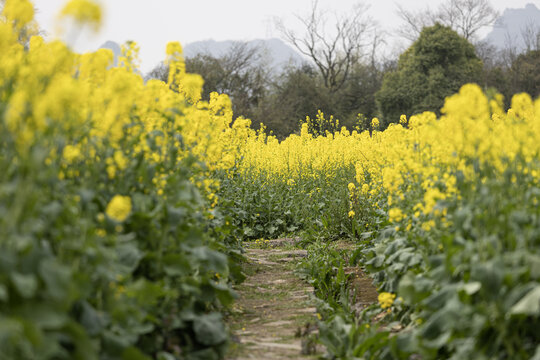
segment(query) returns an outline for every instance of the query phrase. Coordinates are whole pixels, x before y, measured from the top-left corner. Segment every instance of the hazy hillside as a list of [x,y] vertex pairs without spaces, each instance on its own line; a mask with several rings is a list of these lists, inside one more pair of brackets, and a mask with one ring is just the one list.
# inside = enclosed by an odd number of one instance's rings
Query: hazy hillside
[[122,55],[121,48],[121,46],[117,43],[113,41],[108,41],[101,45],[100,48],[113,50],[112,51],[114,55],[114,66],[118,66],[118,57]]
[[526,49],[523,33],[531,30],[538,34],[540,30],[540,11],[535,4],[529,3],[523,8],[507,8],[502,15],[497,21],[492,31],[486,36],[486,40],[500,49],[511,47],[520,52]]
[[[260,49],[263,55],[261,60],[270,66],[276,72],[280,72],[280,70],[289,65],[299,65],[306,60],[295,50],[290,46],[286,44],[281,40],[276,38],[270,39],[261,39],[253,40],[248,42],[248,47],[255,47]],[[208,54],[217,57],[221,56],[228,52],[237,41],[223,41],[208,40],[204,41],[200,41],[188,44],[184,48],[184,53],[186,57],[192,57],[198,54]]]

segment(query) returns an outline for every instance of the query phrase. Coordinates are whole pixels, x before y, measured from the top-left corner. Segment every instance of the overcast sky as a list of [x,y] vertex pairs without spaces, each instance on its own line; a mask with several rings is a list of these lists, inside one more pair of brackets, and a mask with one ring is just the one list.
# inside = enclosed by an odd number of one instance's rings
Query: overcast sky
[[[142,71],[147,72],[162,59],[167,42],[175,40],[185,44],[196,41],[209,39],[220,40],[249,40],[259,38],[281,37],[273,24],[274,17],[282,18],[288,26],[293,27],[297,24],[293,15],[308,13],[312,0],[193,0],[101,0],[104,12],[104,23],[99,33],[87,36],[86,32],[79,35],[73,45],[76,50],[82,52],[96,49],[107,40],[111,40],[122,43],[128,40],[135,40],[141,46]],[[434,8],[443,0],[364,0],[369,6],[368,14],[379,23],[381,28],[390,33],[399,25],[400,20],[396,13],[397,3],[410,9],[422,9],[428,5]],[[54,34],[55,20],[57,14],[66,0],[33,0],[38,10],[37,18],[42,28],[50,34]],[[345,12],[358,2],[354,0],[319,0],[319,7],[330,11]],[[501,12],[506,8],[521,8],[530,2],[540,8],[540,0],[491,0],[492,5]]]

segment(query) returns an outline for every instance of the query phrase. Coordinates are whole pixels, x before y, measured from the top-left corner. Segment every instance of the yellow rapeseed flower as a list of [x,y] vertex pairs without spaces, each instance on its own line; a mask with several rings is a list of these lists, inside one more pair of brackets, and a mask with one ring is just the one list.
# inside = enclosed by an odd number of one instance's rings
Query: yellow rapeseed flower
[[75,21],[81,25],[89,25],[94,31],[98,30],[102,22],[102,13],[101,8],[95,1],[87,0],[70,0],[63,8],[60,14],[60,18],[64,18],[69,17],[73,18]]
[[132,202],[130,197],[128,196],[115,195],[111,200],[107,206],[106,211],[107,216],[112,219],[116,221],[121,222],[125,221],[131,212],[132,208]]
[[367,195],[369,191],[369,185],[364,183],[362,186],[362,188],[361,192],[365,195]]
[[390,308],[393,304],[396,297],[396,295],[391,293],[385,292],[379,293],[378,300],[381,308],[384,309]]
[[400,119],[399,123],[402,125],[406,125],[407,123],[407,119],[406,115],[402,114],[400,117]]
[[169,56],[181,56],[183,52],[183,50],[181,44],[178,42],[169,42],[166,47],[166,54]]
[[392,222],[398,222],[402,220],[405,217],[401,209],[397,208],[393,208],[389,210],[389,221]]
[[63,157],[68,164],[70,164],[75,161],[78,160],[81,156],[81,151],[79,147],[77,146],[68,145],[64,147],[63,152]]
[[18,27],[22,27],[32,21],[34,16],[34,9],[33,5],[30,1],[26,0],[6,0],[2,11],[2,15],[6,17],[7,19],[15,22]]
[[378,129],[380,124],[379,119],[375,117],[375,118],[372,119],[371,123],[371,127],[374,129]]
[[114,161],[119,170],[125,170],[128,164],[128,158],[124,156],[123,152],[119,150],[116,150],[113,155]]

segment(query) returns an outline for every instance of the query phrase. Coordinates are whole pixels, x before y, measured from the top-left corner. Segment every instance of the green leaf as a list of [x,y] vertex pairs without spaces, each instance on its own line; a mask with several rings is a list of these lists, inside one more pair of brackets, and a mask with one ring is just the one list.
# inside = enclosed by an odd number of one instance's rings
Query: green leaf
[[216,360],[220,359],[220,358],[216,352],[212,349],[211,348],[207,348],[207,349],[200,350],[198,351],[192,352],[186,355],[186,360]]
[[421,302],[429,308],[435,310],[442,308],[451,299],[456,295],[455,286],[448,285],[437,291],[433,291],[433,293]]
[[117,254],[119,263],[122,265],[124,274],[130,274],[136,269],[138,265],[140,260],[144,257],[142,252],[138,249],[136,245],[132,243],[122,243],[117,248]]
[[503,266],[494,262],[490,262],[483,264],[478,264],[472,268],[471,279],[481,282],[483,291],[485,291],[488,295],[493,296],[498,296],[502,284],[503,276]]
[[384,256],[380,255],[377,256],[371,259],[364,264],[368,265],[372,265],[377,268],[381,267],[384,262],[385,258]]
[[7,302],[9,298],[8,290],[5,285],[1,284],[0,285],[0,301],[5,302]]
[[71,284],[71,272],[69,268],[60,264],[55,259],[49,258],[51,259],[45,259],[39,263],[40,276],[46,284],[47,294],[52,298],[58,300],[65,300],[69,302],[69,295]]
[[415,275],[411,272],[405,274],[402,278],[399,283],[398,292],[400,297],[401,296],[407,304],[414,304],[419,302],[431,294],[435,285],[431,279],[428,279],[421,275]]
[[481,289],[482,284],[479,282],[469,282],[471,283],[467,283],[462,286],[462,290],[464,290],[466,294],[471,295],[475,294],[477,292]]
[[165,293],[159,282],[151,282],[144,279],[140,279],[126,287],[126,291],[128,295],[136,298],[139,304],[145,306],[149,305],[153,305]]
[[208,268],[208,270],[219,273],[223,273],[227,272],[227,258],[224,254],[217,251],[212,250],[206,247],[199,247],[193,250],[193,255],[202,262],[206,264]]
[[188,212],[186,208],[184,207],[179,207],[167,206],[167,212],[169,223],[173,224],[177,224],[182,223],[183,219],[187,216]]
[[167,352],[162,352],[164,351],[157,353],[157,360],[176,360],[176,357],[173,355]]
[[21,321],[11,318],[3,316],[0,317],[0,344],[10,340],[15,337],[15,338],[19,337],[23,333],[24,327]]
[[212,313],[207,315],[202,315],[198,317],[194,320],[193,328],[195,332],[196,338],[201,344],[208,346],[214,346],[219,344],[225,342],[227,338],[227,334],[222,319],[221,314],[217,313]]
[[15,314],[22,318],[29,319],[34,326],[46,329],[59,329],[65,326],[66,323],[69,322],[69,317],[65,310],[55,308],[50,302],[38,303],[25,302],[24,304],[16,308]]
[[531,276],[534,278],[540,278],[540,256],[532,254],[528,254],[528,259],[530,270]]
[[58,201],[54,201],[50,203],[43,206],[41,210],[43,214],[47,214],[47,218],[52,219],[56,218],[62,212],[63,208],[63,207]]
[[11,281],[13,285],[19,294],[24,298],[32,298],[35,294],[38,286],[38,282],[36,276],[32,274],[21,274],[16,272],[12,272],[10,276]]
[[247,227],[245,227],[243,231],[245,236],[250,237],[248,236],[253,236],[255,234],[253,230],[251,228]]
[[515,315],[521,314],[534,316],[540,314],[540,285],[534,288],[530,291],[519,301],[510,309],[510,314]]
[[81,304],[80,322],[87,331],[89,335],[94,336],[99,334],[104,328],[107,324],[107,320],[104,316],[104,314],[97,311],[87,302],[84,300]]
[[181,276],[188,275],[192,271],[189,260],[184,256],[180,254],[175,254],[171,253],[167,254],[163,257],[164,270],[167,275],[172,276]]
[[146,355],[136,348],[134,347],[130,347],[126,349],[125,349],[122,354],[122,359],[125,360],[151,360],[151,358]]
[[533,356],[530,360],[540,360],[540,346],[539,344],[536,348],[535,354]]

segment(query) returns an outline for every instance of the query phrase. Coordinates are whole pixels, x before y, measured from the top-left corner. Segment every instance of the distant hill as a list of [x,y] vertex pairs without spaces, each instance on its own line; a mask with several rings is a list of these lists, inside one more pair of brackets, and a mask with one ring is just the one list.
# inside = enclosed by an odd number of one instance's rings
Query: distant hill
[[531,30],[540,35],[540,11],[535,4],[529,3],[523,8],[507,8],[496,22],[492,31],[486,36],[485,40],[500,49],[512,47],[519,52],[526,50],[526,44],[523,37],[523,33]]
[[[261,61],[270,66],[273,72],[278,73],[287,66],[299,66],[306,61],[299,53],[290,46],[286,44],[281,40],[276,38],[270,39],[258,39],[247,42],[247,46],[251,48],[260,48],[263,55]],[[215,57],[219,57],[227,53],[238,41],[223,41],[207,40],[195,42],[188,44],[184,47],[184,56],[187,58],[196,56],[198,54],[207,54]]]
[[114,59],[113,66],[117,66],[118,64],[118,58],[122,55],[121,46],[117,43],[113,41],[107,41],[102,46],[101,44],[100,49],[111,49],[114,55]]
[[[260,49],[261,55],[259,61],[266,65],[268,65],[273,73],[278,74],[287,66],[300,66],[306,61],[299,53],[290,46],[286,44],[280,39],[273,38],[271,39],[260,39],[247,42],[247,46],[251,48],[256,48]],[[208,54],[215,57],[219,57],[227,53],[238,41],[223,41],[208,40],[189,43],[183,48],[185,58],[193,57],[199,54]],[[118,59],[122,54],[120,45],[113,41],[108,41],[100,46],[100,48],[111,49],[114,55],[114,66],[118,66]]]

